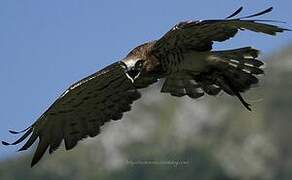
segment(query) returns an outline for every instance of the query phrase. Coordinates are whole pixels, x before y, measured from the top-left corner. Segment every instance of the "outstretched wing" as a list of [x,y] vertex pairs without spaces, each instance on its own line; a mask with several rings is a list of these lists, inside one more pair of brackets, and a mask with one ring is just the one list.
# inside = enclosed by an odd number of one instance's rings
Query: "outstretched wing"
[[243,8],[238,9],[235,13],[225,19],[219,20],[214,20],[192,21],[181,22],[176,25],[160,39],[156,42],[153,48],[152,52],[157,58],[162,60],[165,55],[171,52],[188,50],[203,51],[211,50],[213,42],[216,41],[221,42],[233,37],[234,37],[238,30],[244,30],[246,29],[251,31],[265,33],[265,34],[274,35],[278,32],[282,32],[287,29],[281,28],[277,26],[264,23],[267,22],[273,22],[275,21],[263,20],[249,20],[249,18],[262,15],[267,13],[271,11],[272,7],[261,12],[248,16],[240,18],[236,18],[232,19],[231,18],[238,14]]
[[[126,74],[127,67],[121,62],[117,62],[90,76],[74,84],[63,93],[53,104],[32,126],[28,128],[23,136],[13,143],[10,144],[14,145],[20,143],[29,136],[29,138],[20,150],[20,151],[28,149],[39,137],[39,141],[31,164],[32,166],[38,162],[49,147],[49,153],[51,153],[57,149],[63,139],[65,142],[65,146],[67,150],[71,149],[76,146],[77,142],[83,138],[96,136],[99,132],[102,125],[106,122],[112,120],[117,120],[122,118],[123,112],[130,111],[132,102],[140,98],[140,94]],[[6,142],[1,142],[5,145],[11,145]],[[10,131],[13,133],[18,133],[16,132]]]
[[[208,66],[204,72],[199,73],[195,71],[177,72],[167,77],[160,92],[169,93],[172,95],[180,97],[186,95],[192,98],[202,97],[205,93],[211,95],[216,95],[222,90],[231,95],[237,96],[244,106],[249,110],[251,110],[248,103],[245,102],[240,93],[245,91],[258,82],[258,80],[255,76],[264,72],[259,68],[263,63],[257,59],[258,55],[258,50],[248,47],[224,51],[213,51],[209,53],[218,57],[222,63],[215,63],[216,65]],[[239,18],[233,18],[241,12],[242,6],[231,15],[224,19],[213,20],[193,21],[181,22],[176,25],[160,39],[154,44],[151,52],[154,57],[159,60],[161,65],[166,71],[172,67],[176,68],[180,62],[184,60],[184,54],[191,52],[210,51],[215,41],[221,42],[234,37],[239,30],[247,30],[272,35],[288,30],[277,26],[265,23],[277,22],[269,20],[251,20],[250,18],[262,15],[272,11],[272,7],[255,14]],[[196,56],[193,60],[196,61]]]

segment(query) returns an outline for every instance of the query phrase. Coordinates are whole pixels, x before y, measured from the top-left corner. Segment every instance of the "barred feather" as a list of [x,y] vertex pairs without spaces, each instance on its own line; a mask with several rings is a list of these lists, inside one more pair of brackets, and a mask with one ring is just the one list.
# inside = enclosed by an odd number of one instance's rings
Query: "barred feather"
[[39,139],[39,141],[31,163],[31,166],[35,165],[42,157],[48,148],[50,154],[54,152],[64,139],[66,151],[75,147],[78,141],[88,136],[96,136],[100,131],[100,127],[106,122],[112,120],[119,120],[122,116],[123,112],[130,110],[130,106],[133,102],[141,97],[139,92],[135,88],[130,79],[126,76],[124,66],[121,62],[117,62],[94,74],[74,84],[60,96],[52,106],[30,127],[26,129],[25,134],[16,141],[12,143],[2,142],[5,145],[14,145],[24,141],[28,136],[29,138],[19,151],[28,150],[37,139]]

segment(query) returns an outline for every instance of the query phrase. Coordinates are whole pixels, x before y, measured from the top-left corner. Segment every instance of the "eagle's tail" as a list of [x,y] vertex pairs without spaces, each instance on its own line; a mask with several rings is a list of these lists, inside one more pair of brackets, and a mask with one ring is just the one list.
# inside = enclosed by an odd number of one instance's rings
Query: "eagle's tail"
[[192,98],[197,98],[203,96],[205,93],[213,96],[218,94],[222,90],[228,94],[233,96],[237,96],[243,105],[250,111],[250,106],[243,98],[240,93],[241,93],[247,90],[254,84],[258,84],[258,78],[254,75],[264,74],[263,70],[260,68],[264,63],[257,59],[259,51],[250,47],[245,47],[239,49],[220,51],[213,51],[211,55],[209,60],[210,66],[207,71],[199,73],[195,72],[183,72],[177,73],[167,77],[160,92],[169,93],[172,95],[180,97],[186,95]]
[[[263,62],[257,59],[258,55],[259,55],[259,51],[250,47],[245,47],[239,49],[220,51],[213,51],[212,53],[215,57],[215,62],[211,69],[211,73],[210,81],[218,86],[228,94],[237,96],[239,99],[247,109],[251,110],[248,103],[244,101],[240,93],[250,89],[251,86],[258,83],[258,79],[256,75],[264,74],[264,72],[261,68],[264,64]],[[204,79],[203,77],[199,77],[199,81]]]

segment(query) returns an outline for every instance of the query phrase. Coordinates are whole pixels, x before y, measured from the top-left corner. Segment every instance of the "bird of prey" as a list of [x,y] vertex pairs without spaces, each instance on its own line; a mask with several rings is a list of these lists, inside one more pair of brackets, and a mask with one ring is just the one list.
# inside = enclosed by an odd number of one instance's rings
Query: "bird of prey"
[[250,106],[241,95],[253,85],[258,83],[257,75],[263,74],[262,66],[263,62],[258,59],[259,50],[249,47],[245,47],[231,50],[213,51],[212,46],[214,42],[221,42],[232,38],[241,30],[247,30],[272,35],[289,30],[272,24],[279,21],[251,19],[272,11],[272,7],[258,13],[238,18],[235,17],[242,11],[242,6],[236,11],[224,19],[188,21],[178,23],[160,39],[148,42],[133,49],[126,57],[83,79],[72,85],[28,128],[20,132],[10,131],[15,134],[24,133],[19,139],[12,143],[1,141],[5,145],[14,145],[28,139],[19,151],[28,150],[38,138],[39,140],[30,166],[36,165],[48,148],[50,154],[55,151],[64,139],[66,151],[74,148],[79,140],[88,137],[94,137],[100,133],[100,127],[110,120],[118,120],[122,118],[124,112],[129,111],[133,102],[141,97],[138,90],[154,83],[161,79],[165,79],[161,89],[161,93],[168,93],[173,96],[186,96],[195,99],[207,94],[215,97],[221,90],[229,95],[237,97],[246,109],[251,110]]

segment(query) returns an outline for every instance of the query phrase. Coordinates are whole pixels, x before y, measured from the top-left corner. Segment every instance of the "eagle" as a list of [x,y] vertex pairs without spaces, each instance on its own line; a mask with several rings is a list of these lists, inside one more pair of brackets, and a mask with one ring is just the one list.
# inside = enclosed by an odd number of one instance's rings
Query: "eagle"
[[259,82],[258,76],[264,73],[262,67],[264,63],[258,59],[259,50],[249,47],[218,51],[212,50],[213,43],[227,40],[233,37],[240,31],[246,30],[271,35],[290,30],[272,24],[280,21],[252,19],[272,11],[272,7],[251,15],[236,18],[243,8],[241,7],[229,16],[223,19],[219,19],[179,22],[158,40],[151,41],[134,48],[126,57],[83,79],[70,86],[32,125],[22,131],[9,131],[13,134],[24,133],[21,137],[14,142],[10,143],[2,140],[2,145],[15,145],[27,140],[19,151],[27,150],[38,140],[37,146],[31,162],[31,167],[38,163],[48,148],[49,154],[53,153],[60,145],[63,139],[66,151],[74,148],[81,139],[97,136],[100,132],[100,128],[108,121],[121,119],[124,112],[130,111],[132,103],[141,97],[139,89],[145,88],[161,79],[165,80],[160,91],[178,97],[187,96],[193,99],[199,98],[205,94],[214,96],[222,91],[231,96],[236,96],[247,110],[251,110],[251,105],[245,101],[241,94]]

